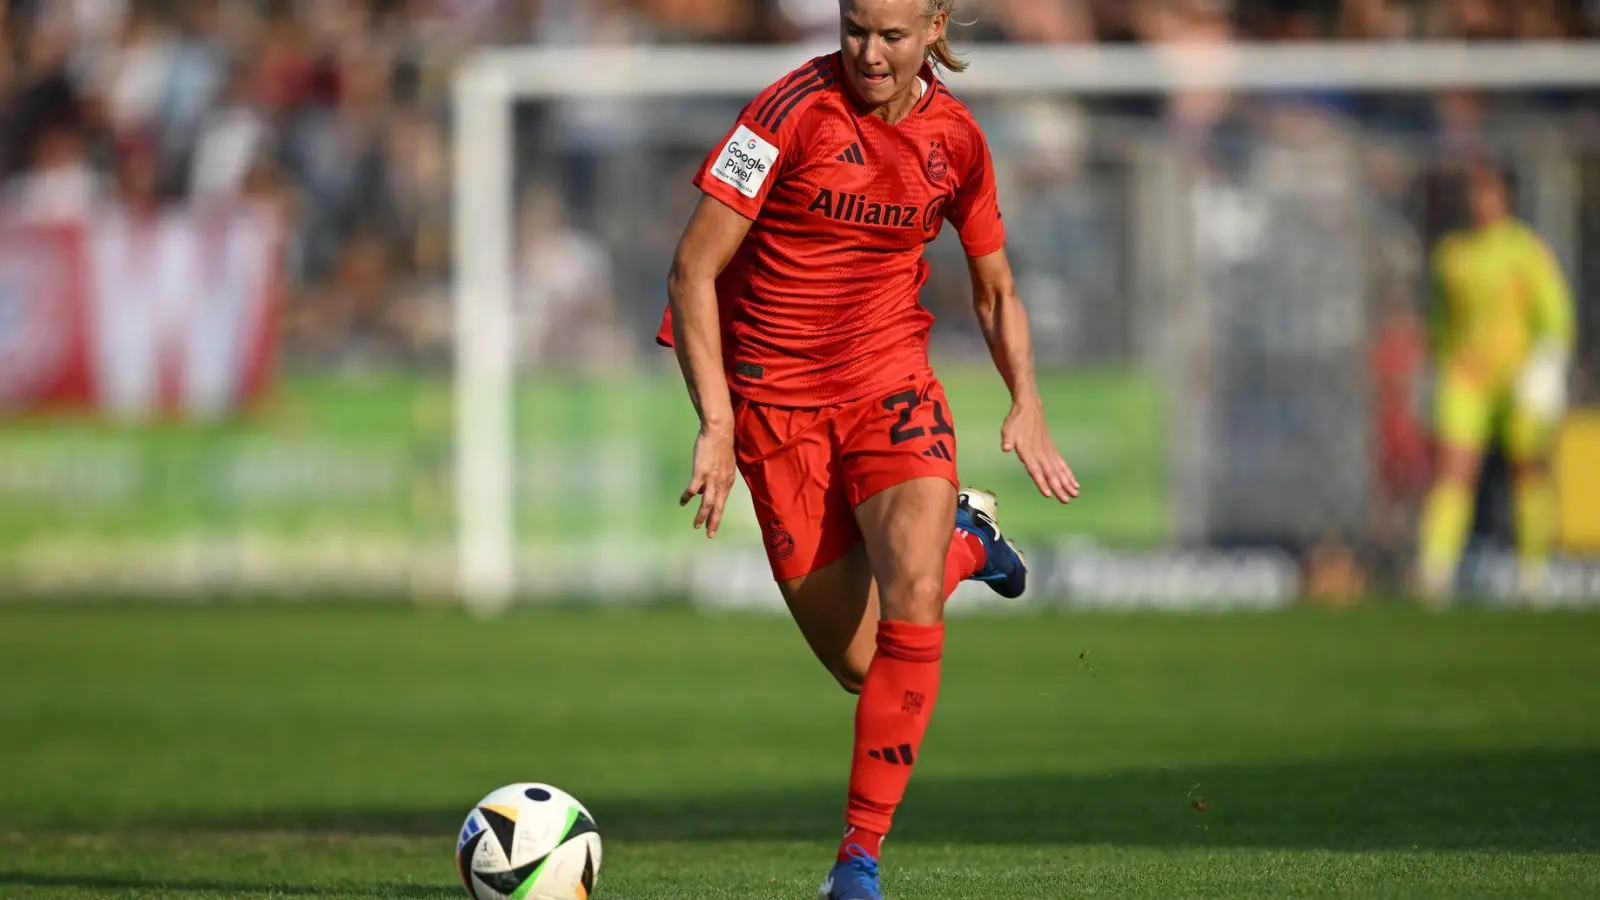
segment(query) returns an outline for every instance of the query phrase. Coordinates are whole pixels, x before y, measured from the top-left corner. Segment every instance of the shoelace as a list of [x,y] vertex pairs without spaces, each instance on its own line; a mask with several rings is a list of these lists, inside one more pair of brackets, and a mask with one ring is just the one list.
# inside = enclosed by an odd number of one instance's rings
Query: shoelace
[[852,861],[860,864],[870,874],[876,877],[878,873],[878,862],[857,844],[849,844],[845,851]]

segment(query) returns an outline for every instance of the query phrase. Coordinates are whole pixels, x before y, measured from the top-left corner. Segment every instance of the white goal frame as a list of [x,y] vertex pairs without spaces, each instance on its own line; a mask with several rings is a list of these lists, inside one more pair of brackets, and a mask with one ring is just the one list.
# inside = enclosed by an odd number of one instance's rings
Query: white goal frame
[[[517,594],[513,433],[513,151],[512,108],[516,101],[556,98],[698,96],[749,98],[826,46],[741,48],[681,47],[593,48],[484,48],[466,59],[454,76],[454,240],[456,580],[459,596],[476,611],[491,612],[504,608]],[[997,94],[1021,89],[1069,94],[1160,94],[1176,89],[1225,88],[1246,91],[1309,89],[1424,91],[1456,87],[1495,89],[1600,86],[1600,42],[1231,45],[1223,48],[977,46],[970,51],[972,70],[950,79],[956,94]]]

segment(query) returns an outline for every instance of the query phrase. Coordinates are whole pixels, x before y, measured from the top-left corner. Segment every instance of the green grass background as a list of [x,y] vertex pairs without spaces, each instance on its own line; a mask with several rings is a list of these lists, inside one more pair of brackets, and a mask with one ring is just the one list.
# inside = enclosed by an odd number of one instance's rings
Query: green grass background
[[[454,515],[451,475],[454,414],[449,382],[399,375],[291,377],[248,420],[219,426],[124,426],[58,420],[8,423],[0,448],[0,567],[32,551],[36,542],[114,545],[183,536],[269,535],[317,541],[329,533],[449,539]],[[688,474],[696,420],[677,373],[661,371],[602,377],[547,375],[524,380],[516,394],[519,536],[527,543],[624,538],[679,546],[695,537],[676,501]],[[958,431],[961,470],[968,480],[997,491],[1007,503],[1007,532],[1024,541],[1054,541],[1069,523],[1073,534],[1121,544],[1151,545],[1165,538],[1168,518],[1163,413],[1158,387],[1149,376],[1123,369],[1044,373],[1040,381],[1058,439],[1091,492],[1066,524],[1053,505],[1039,497],[1019,463],[999,451],[999,427],[1010,404],[1004,385],[990,368],[941,366]],[[753,519],[729,532],[729,539],[760,547]],[[743,500],[734,514],[750,517]]]
[[[592,808],[607,843],[599,900],[811,898],[839,830],[852,708],[782,619],[659,611],[566,611],[530,607],[486,623],[447,609],[321,605],[0,606],[0,898],[447,898],[464,896],[450,865],[455,832],[471,803],[500,783],[545,780],[572,790]],[[1204,616],[1038,614],[953,620],[937,714],[886,858],[889,897],[907,900],[1086,897],[1600,897],[1600,615],[1371,610]]]

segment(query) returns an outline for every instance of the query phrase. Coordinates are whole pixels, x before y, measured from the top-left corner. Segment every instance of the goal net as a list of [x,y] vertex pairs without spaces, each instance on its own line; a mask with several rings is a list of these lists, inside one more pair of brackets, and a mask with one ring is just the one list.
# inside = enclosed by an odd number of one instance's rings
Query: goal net
[[[1596,175],[1594,145],[1559,103],[1564,92],[1600,82],[1600,54],[1582,45],[1485,46],[1382,45],[1211,49],[974,48],[969,72],[948,79],[991,137],[1009,229],[1009,249],[1034,326],[1041,376],[1057,440],[1085,483],[1085,500],[1065,512],[1048,506],[996,447],[1007,398],[972,323],[960,250],[947,232],[929,252],[935,274],[922,300],[938,317],[933,350],[958,420],[963,479],[999,489],[1010,530],[1035,553],[1040,593],[1204,595],[1208,578],[1228,597],[1278,598],[1297,589],[1319,553],[1373,572],[1408,554],[1428,382],[1414,355],[1430,245],[1459,213],[1459,175],[1471,152],[1493,151],[1514,171],[1517,211],[1543,233],[1582,292],[1594,214],[1580,189]],[[488,609],[522,594],[595,598],[690,593],[732,601],[775,601],[746,496],[736,492],[722,536],[708,547],[675,501],[686,476],[695,421],[670,353],[651,345],[673,246],[696,199],[690,176],[745,101],[809,56],[807,48],[696,49],[498,49],[481,52],[458,72],[455,94],[458,577],[465,596]]]

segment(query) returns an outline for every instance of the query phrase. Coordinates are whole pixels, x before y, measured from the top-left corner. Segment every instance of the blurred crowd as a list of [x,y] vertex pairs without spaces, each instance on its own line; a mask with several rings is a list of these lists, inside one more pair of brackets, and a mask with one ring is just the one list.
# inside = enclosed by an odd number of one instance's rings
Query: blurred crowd
[[[276,205],[292,238],[289,309],[285,321],[293,352],[312,359],[360,351],[411,358],[447,347],[450,183],[447,98],[452,67],[469,48],[488,43],[580,44],[821,41],[836,33],[837,0],[0,0],[0,35],[13,52],[0,55],[0,160],[7,210],[34,216],[72,216],[105,195],[143,202],[224,200],[245,194]],[[1197,40],[1341,40],[1553,38],[1586,36],[1600,28],[1600,1],[1559,0],[973,0],[961,10],[957,42],[1155,42]],[[610,289],[604,253],[563,224],[562,197],[541,196],[528,201],[523,225],[546,224],[567,242],[548,244],[550,291],[599,296]],[[1473,98],[1450,95],[1437,104],[1449,122],[1474,115]],[[522,264],[537,275],[539,258]],[[1050,128],[1048,114],[1033,127]]]

